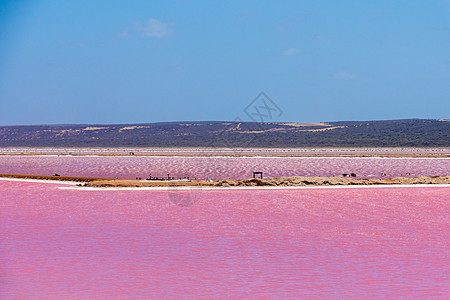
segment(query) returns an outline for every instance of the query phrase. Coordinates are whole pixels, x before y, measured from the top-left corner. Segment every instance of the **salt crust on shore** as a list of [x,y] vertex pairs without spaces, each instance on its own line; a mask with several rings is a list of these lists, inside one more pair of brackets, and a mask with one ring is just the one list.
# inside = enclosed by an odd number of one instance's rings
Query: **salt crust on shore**
[[29,182],[55,184],[70,185],[66,187],[59,187],[57,189],[85,191],[140,191],[173,190],[253,190],[270,189],[274,190],[279,189],[324,189],[345,188],[349,189],[360,188],[386,188],[425,187],[431,187],[450,188],[450,184],[390,184],[368,185],[338,185],[328,186],[324,185],[316,186],[232,186],[228,187],[216,186],[211,187],[193,186],[167,187],[92,187],[76,186],[81,182],[69,181],[45,180],[33,179],[11,178],[4,178],[0,177],[0,181],[14,181]]
[[185,187],[117,187],[110,188],[106,187],[82,187],[78,186],[64,187],[58,187],[58,189],[80,190],[93,191],[102,191],[106,190],[110,191],[119,190],[142,191],[165,190],[253,190],[270,189],[274,190],[281,189],[326,189],[345,188],[349,189],[360,188],[390,188],[427,187],[440,187],[450,188],[450,185],[446,184],[411,184],[407,185],[397,184],[382,184],[380,185],[346,185],[324,186],[280,186],[276,187],[268,186],[254,186],[232,187],[222,187],[218,186],[214,187],[201,187],[197,186]]
[[20,181],[27,182],[46,183],[60,184],[71,185],[78,184],[81,182],[71,181],[66,181],[52,180],[32,179],[18,178],[14,178],[0,177],[0,182],[1,180],[6,181]]
[[[341,159],[353,159],[357,158],[362,159],[369,159],[373,158],[382,159],[415,159],[419,160],[434,159],[438,158],[441,159],[450,159],[450,157],[441,156],[435,157],[410,157],[406,155],[401,157],[389,156],[369,156],[371,155],[363,156],[332,156],[334,155],[326,156],[262,156],[240,155],[236,156],[230,155],[222,155],[200,156],[195,156],[171,155],[166,157],[175,158],[184,158],[188,157],[197,158],[205,158],[209,159],[214,158],[259,158],[264,159],[275,158],[286,159],[290,158],[295,159],[306,157],[304,158],[328,159],[332,158]],[[114,155],[74,155],[64,154],[60,155],[50,154],[35,154],[31,155],[13,154],[0,154],[1,156],[8,157],[72,157],[76,158],[83,157],[90,157],[94,158],[103,157],[119,157]],[[127,157],[138,158],[142,157],[157,158],[165,157],[162,155],[120,155],[120,157]]]

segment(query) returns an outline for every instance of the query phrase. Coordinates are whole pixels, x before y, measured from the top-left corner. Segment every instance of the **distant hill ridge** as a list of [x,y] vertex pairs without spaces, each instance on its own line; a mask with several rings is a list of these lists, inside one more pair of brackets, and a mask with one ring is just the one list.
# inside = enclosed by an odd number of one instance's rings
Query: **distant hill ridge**
[[100,125],[93,124],[57,125],[0,126],[0,147],[11,146],[52,147],[182,147],[338,147],[450,147],[450,121],[433,119],[405,119],[403,120],[366,121],[349,121],[310,123],[276,122],[263,123],[249,122],[208,121],[196,122],[169,122],[134,124],[122,124]]

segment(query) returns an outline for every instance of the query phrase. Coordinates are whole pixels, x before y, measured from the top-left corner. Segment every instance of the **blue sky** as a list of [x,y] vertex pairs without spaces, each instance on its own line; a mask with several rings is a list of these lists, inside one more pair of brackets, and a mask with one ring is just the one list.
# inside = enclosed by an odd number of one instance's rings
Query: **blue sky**
[[262,90],[282,109],[283,114],[272,121],[312,122],[342,120],[368,120],[414,118],[450,118],[450,0],[306,1],[188,1],[8,1],[2,0],[0,6],[0,125],[82,123],[137,123],[167,121],[247,119],[243,110]]

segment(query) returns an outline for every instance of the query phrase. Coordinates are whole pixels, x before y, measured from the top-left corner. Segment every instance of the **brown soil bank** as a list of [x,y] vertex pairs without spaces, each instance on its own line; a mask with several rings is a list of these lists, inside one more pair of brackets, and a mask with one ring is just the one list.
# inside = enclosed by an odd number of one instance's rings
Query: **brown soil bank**
[[334,177],[304,177],[296,176],[294,177],[276,177],[265,179],[259,179],[257,178],[241,180],[223,180],[210,182],[204,181],[152,181],[130,180],[121,180],[119,179],[106,181],[102,180],[88,182],[83,186],[94,187],[179,187],[183,186],[224,187],[268,186],[322,186],[345,185],[370,185],[393,184],[450,184],[450,176],[438,176],[432,177],[422,176],[411,178],[400,177],[389,179],[361,179]]
[[424,176],[420,176],[412,178],[399,177],[388,179],[360,179],[336,177],[309,177],[296,176],[292,177],[276,177],[265,179],[260,179],[256,178],[244,180],[223,180],[216,183],[217,186],[304,186],[339,185],[369,185],[392,184],[450,184],[450,176],[443,177],[441,176],[430,177]]
[[361,179],[338,177],[305,177],[301,176],[287,177],[275,177],[264,179],[257,178],[241,180],[222,180],[209,182],[197,180],[185,181],[153,181],[104,178],[86,177],[54,176],[26,175],[20,174],[0,174],[0,177],[26,179],[53,180],[61,181],[84,182],[83,186],[92,187],[181,187],[185,186],[198,187],[236,187],[259,186],[323,186],[346,185],[356,185],[409,184],[450,184],[450,176],[435,176],[431,177],[425,176],[421,176],[410,178],[402,177],[379,179]]

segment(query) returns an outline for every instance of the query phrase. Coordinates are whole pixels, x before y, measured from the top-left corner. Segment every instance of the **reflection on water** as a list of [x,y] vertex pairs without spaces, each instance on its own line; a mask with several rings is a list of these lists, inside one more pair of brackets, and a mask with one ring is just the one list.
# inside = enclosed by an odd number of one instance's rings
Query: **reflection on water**
[[262,298],[359,298],[363,295],[371,297],[445,297],[449,294],[448,263],[449,210],[450,188],[444,187],[315,189],[277,190],[176,190],[176,195],[166,191],[86,191],[57,189],[58,184],[49,184],[0,181],[0,267],[0,298],[36,298],[51,299],[74,298]]
[[198,193],[191,189],[184,187],[176,188],[178,187],[170,187],[167,191],[167,195],[170,201],[176,205],[179,206],[184,207],[188,207],[193,205],[198,197]]

